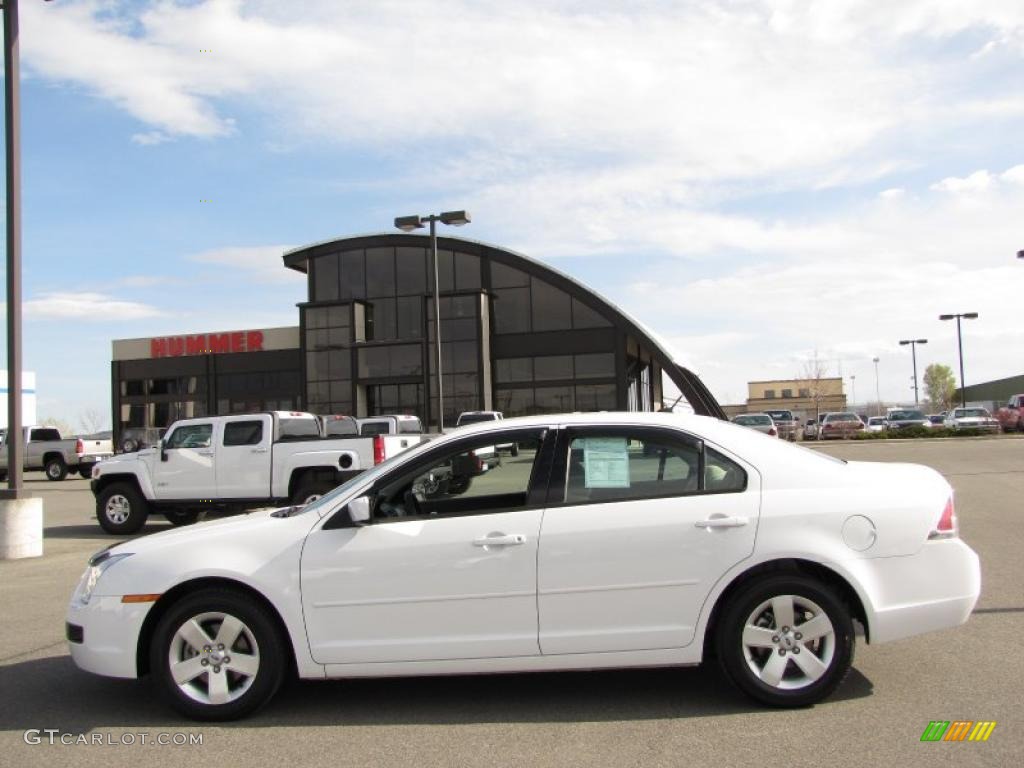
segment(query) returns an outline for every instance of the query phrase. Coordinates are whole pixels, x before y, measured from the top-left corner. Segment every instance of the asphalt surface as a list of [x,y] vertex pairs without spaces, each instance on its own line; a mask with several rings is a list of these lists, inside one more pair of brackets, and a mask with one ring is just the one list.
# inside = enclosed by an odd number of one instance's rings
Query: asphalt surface
[[[955,487],[962,536],[983,558],[983,593],[976,613],[964,627],[879,646],[858,645],[853,671],[833,698],[808,710],[774,711],[752,705],[726,685],[715,667],[682,669],[291,683],[263,712],[245,722],[214,726],[186,722],[156,703],[150,682],[106,680],[78,671],[67,656],[63,633],[64,608],[89,554],[115,540],[98,529],[86,481],[47,482],[40,474],[28,475],[28,487],[44,497],[46,526],[45,557],[0,564],[0,765],[153,766],[201,765],[402,766],[733,766],[773,764],[845,766],[1024,765],[1024,661],[1015,640],[1024,637],[1024,438],[989,439],[828,444],[823,450],[848,459],[923,462],[941,471]],[[998,723],[986,743],[921,743],[920,736],[931,720],[990,720]],[[153,746],[160,734],[200,737],[203,744]],[[156,522],[145,533],[170,527]]]

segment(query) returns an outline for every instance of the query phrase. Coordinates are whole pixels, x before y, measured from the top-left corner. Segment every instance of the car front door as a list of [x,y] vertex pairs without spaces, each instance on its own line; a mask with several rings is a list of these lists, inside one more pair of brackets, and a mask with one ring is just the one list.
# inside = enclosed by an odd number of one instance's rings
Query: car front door
[[569,429],[558,444],[550,486],[552,495],[543,519],[538,567],[539,638],[542,654],[591,653],[679,648],[691,643],[702,605],[714,584],[730,567],[752,554],[760,507],[760,485],[757,471],[689,436],[673,430],[618,427]]
[[154,485],[157,498],[170,500],[189,499],[209,499],[216,493],[216,483],[213,440],[213,425],[209,422],[190,422],[177,425],[171,433],[164,439],[161,451],[154,465]]
[[536,569],[539,535],[551,448],[545,429],[500,432],[500,441],[518,445],[518,456],[503,458],[492,450],[499,437],[492,433],[442,445],[381,477],[371,491],[373,513],[369,525],[345,528],[346,512],[340,509],[306,539],[301,562],[302,601],[311,651],[316,662],[332,665],[372,662],[396,662],[538,655]]

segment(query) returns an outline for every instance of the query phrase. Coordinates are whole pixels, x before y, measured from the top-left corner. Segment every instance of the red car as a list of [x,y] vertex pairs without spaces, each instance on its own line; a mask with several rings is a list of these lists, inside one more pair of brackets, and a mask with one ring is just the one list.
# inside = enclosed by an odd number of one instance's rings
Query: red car
[[998,409],[995,416],[1004,432],[1008,432],[1016,430],[1024,433],[1024,394],[1018,394],[1012,396],[1008,401],[1007,405]]

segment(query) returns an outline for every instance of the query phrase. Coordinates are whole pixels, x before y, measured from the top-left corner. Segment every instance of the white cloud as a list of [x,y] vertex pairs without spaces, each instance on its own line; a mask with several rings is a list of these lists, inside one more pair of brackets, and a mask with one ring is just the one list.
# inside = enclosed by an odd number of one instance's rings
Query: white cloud
[[948,177],[932,185],[930,189],[954,194],[980,192],[990,189],[996,180],[987,170],[979,170],[964,178]]
[[101,293],[83,292],[55,292],[42,294],[38,297],[24,302],[23,308],[26,316],[47,319],[70,319],[89,322],[114,322],[162,316],[164,312],[148,304],[117,299]]
[[150,131],[142,133],[135,133],[130,137],[133,142],[142,146],[154,146],[173,140],[167,134],[160,131]]
[[189,261],[217,267],[226,267],[235,277],[242,276],[259,283],[298,284],[306,280],[305,275],[285,267],[282,258],[283,254],[295,246],[289,245],[266,245],[262,246],[230,246],[212,249],[188,256]]

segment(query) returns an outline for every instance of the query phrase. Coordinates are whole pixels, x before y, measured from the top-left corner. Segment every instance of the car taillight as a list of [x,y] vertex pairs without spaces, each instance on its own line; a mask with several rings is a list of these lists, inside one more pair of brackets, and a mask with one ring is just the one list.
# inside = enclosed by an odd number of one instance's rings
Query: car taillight
[[829,423],[830,424],[826,424],[822,427],[825,429],[832,429],[833,427],[833,425]]
[[385,459],[385,444],[383,435],[376,435],[373,439],[373,459],[375,465],[382,463]]
[[776,429],[771,427],[768,433],[771,436],[776,436],[777,434]]
[[75,450],[77,455],[81,456],[85,452],[83,440],[77,438],[76,442],[76,446]]
[[958,521],[955,512],[954,502],[952,497],[950,497],[944,509],[936,527],[929,535],[929,539],[950,538],[955,538],[958,534]]

